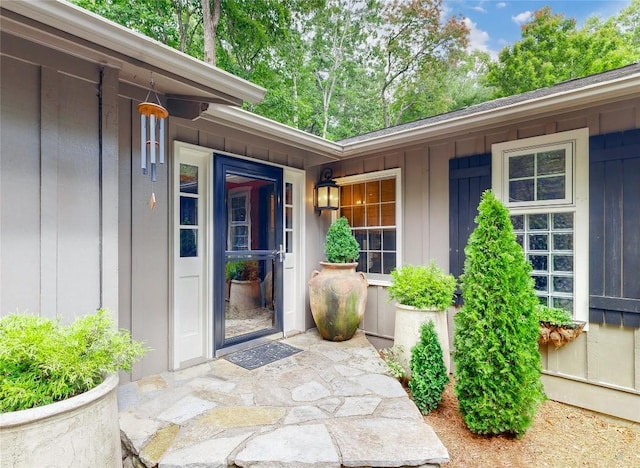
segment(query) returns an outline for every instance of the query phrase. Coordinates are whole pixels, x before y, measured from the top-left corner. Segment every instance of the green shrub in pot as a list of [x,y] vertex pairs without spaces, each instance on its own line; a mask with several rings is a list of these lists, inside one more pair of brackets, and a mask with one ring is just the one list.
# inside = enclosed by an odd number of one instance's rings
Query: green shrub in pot
[[390,298],[401,304],[421,309],[432,309],[445,310],[452,304],[457,281],[451,274],[445,274],[433,261],[428,265],[406,265],[391,272],[392,283],[387,290]]

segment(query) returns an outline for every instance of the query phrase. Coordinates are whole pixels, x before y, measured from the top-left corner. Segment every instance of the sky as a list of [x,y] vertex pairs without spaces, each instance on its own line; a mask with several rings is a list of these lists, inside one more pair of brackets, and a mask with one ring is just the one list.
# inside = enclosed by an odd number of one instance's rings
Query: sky
[[550,6],[553,13],[560,13],[569,18],[575,18],[579,28],[588,17],[594,15],[604,19],[617,14],[631,3],[631,0],[545,0],[541,1],[519,0],[444,0],[445,10],[450,15],[459,15],[465,18],[465,22],[471,31],[470,38],[470,48],[483,50],[489,53],[495,60],[499,51],[504,47],[518,41],[521,37],[520,32],[521,23],[528,22],[534,12],[545,6]]

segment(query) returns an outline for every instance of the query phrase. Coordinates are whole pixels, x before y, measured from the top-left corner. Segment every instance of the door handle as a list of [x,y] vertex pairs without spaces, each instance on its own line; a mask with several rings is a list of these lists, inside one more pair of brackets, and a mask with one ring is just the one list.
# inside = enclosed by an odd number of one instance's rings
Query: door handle
[[277,254],[281,263],[285,261],[284,260],[286,252],[284,248],[283,244],[280,244],[280,247],[278,251],[277,250]]

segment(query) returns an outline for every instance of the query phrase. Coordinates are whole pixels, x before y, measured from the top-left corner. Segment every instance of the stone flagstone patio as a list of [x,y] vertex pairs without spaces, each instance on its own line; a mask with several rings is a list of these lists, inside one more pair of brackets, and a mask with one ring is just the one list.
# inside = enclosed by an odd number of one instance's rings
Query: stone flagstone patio
[[270,467],[385,467],[438,465],[449,460],[447,451],[398,382],[389,375],[385,364],[360,330],[352,340],[342,343],[324,342],[314,330],[281,341],[304,350],[292,356],[250,371],[221,359],[180,371],[164,373],[120,386],[118,395],[125,467]]

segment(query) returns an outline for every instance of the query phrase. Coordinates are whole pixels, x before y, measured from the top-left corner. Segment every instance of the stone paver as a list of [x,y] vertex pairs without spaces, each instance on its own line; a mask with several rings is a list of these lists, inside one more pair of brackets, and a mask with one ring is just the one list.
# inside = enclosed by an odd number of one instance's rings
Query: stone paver
[[386,366],[361,331],[348,342],[334,343],[325,341],[313,330],[283,341],[304,351],[249,372],[222,359],[173,373],[167,372],[119,387],[120,418],[126,466],[206,468],[221,467],[291,468],[391,466],[416,466],[435,465],[448,461],[447,451],[397,381],[389,375]]

